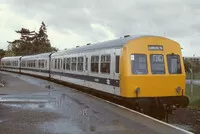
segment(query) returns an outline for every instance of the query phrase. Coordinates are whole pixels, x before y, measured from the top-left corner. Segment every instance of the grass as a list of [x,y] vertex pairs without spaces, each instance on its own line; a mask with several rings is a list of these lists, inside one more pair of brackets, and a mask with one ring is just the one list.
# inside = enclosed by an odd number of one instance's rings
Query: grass
[[189,107],[193,108],[197,109],[195,108],[200,109],[200,86],[198,85],[193,85],[193,96],[190,92],[190,85],[188,85],[190,84],[186,85],[186,93],[189,98],[190,102]]
[[[193,74],[193,79],[200,79],[200,72],[196,73]],[[190,73],[186,73],[186,77],[187,79],[191,79],[191,74]]]

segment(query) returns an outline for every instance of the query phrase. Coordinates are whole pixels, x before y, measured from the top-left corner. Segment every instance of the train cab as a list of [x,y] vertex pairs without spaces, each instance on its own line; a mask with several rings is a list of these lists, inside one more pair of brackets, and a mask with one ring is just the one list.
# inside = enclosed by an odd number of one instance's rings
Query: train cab
[[142,102],[148,103],[154,100],[158,101],[162,105],[175,105],[184,107],[188,105],[189,101],[185,94],[185,75],[184,64],[182,58],[181,49],[180,45],[176,42],[169,39],[163,37],[149,36],[144,36],[127,42],[122,49],[120,68],[120,90],[121,96],[128,98],[136,98]]

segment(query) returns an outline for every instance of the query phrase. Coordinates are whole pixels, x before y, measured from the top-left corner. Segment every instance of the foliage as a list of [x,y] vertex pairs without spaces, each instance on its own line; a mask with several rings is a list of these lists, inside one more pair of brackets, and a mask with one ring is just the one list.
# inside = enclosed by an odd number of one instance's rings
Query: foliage
[[0,58],[4,57],[5,55],[5,51],[2,49],[0,49]]
[[8,50],[6,51],[10,52],[12,52],[8,54],[13,54],[13,52],[15,56],[24,55],[29,55],[43,53],[48,52],[57,51],[57,49],[53,47],[51,47],[50,41],[48,38],[46,25],[45,25],[43,21],[40,27],[38,32],[33,31],[29,31],[31,30],[25,28],[21,28],[21,30],[14,31],[19,34],[20,34],[21,37],[20,38],[10,42],[11,41],[8,41],[9,45],[8,46]]
[[10,50],[6,51],[5,52],[5,57],[14,56],[15,56],[14,52]]
[[185,60],[184,59],[184,64],[187,77],[187,78],[191,77],[189,76],[191,73],[189,69],[192,69],[194,78],[197,77],[195,78],[199,78],[200,70],[200,62],[199,61]]
[[187,72],[191,72],[189,70],[190,67],[191,69],[191,64],[188,60],[184,60],[185,71]]

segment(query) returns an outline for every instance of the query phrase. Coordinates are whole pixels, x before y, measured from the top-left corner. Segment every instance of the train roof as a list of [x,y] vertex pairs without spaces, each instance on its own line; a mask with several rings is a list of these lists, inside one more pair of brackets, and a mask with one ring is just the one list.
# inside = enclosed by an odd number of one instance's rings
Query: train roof
[[16,56],[8,57],[4,57],[1,59],[2,61],[5,60],[19,60],[21,57],[22,60],[27,59],[32,59],[33,58],[38,59],[39,58],[40,59],[47,58],[53,53],[51,52],[47,53],[45,53],[33,55],[23,56]]
[[49,53],[45,53],[34,55],[24,56],[23,55],[22,60],[36,58],[34,59],[42,58],[40,59],[44,58],[48,58],[52,53],[50,51]]
[[18,60],[23,56],[13,56],[11,57],[4,57],[1,59],[2,61],[5,60]]
[[103,49],[116,48],[120,48],[126,43],[131,40],[145,36],[145,35],[141,36],[125,36],[118,39],[111,40],[97,43],[87,45],[74,48],[67,50],[60,51],[53,54],[52,53],[52,57],[55,56],[60,56],[68,54],[72,54],[86,52],[93,51],[99,49]]
[[128,41],[138,39],[136,38],[149,37],[159,37],[164,38],[164,37],[152,35],[126,35],[126,36],[118,38],[118,39],[111,40],[97,43],[87,45],[74,48],[67,50],[65,50],[53,53],[52,56],[52,57],[57,56],[61,56],[71,54],[73,54],[87,52],[93,51],[98,49],[98,50],[102,49],[119,48],[124,47],[122,46],[128,42]]

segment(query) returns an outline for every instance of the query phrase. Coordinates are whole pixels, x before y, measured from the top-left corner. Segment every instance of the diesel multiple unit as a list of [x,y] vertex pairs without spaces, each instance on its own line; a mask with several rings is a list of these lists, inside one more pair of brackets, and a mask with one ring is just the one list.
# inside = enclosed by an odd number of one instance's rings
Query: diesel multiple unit
[[170,109],[173,107],[185,107],[188,105],[189,101],[185,93],[185,74],[184,65],[182,57],[180,45],[176,42],[167,38],[156,36],[124,36],[126,37],[94,44],[89,44],[71,49],[53,53],[47,53],[35,55],[11,57],[6,57],[2,58],[1,63],[2,70],[11,71],[42,76],[66,82],[85,87],[93,89],[95,91],[101,91],[116,97],[130,100],[134,106],[145,112],[151,111],[156,108],[166,108]]

